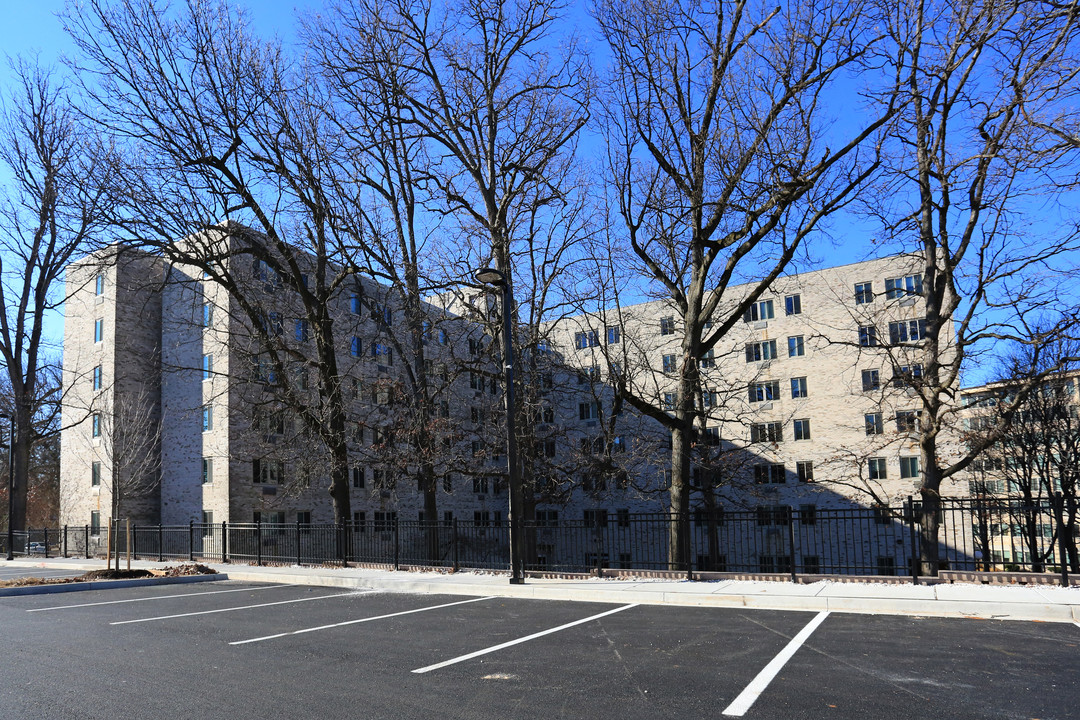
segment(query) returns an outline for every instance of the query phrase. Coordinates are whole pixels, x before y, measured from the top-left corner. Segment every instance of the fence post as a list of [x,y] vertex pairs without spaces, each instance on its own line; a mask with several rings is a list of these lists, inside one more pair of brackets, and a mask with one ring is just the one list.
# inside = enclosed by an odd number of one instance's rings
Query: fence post
[[451,522],[452,528],[451,545],[453,569],[455,572],[459,570],[458,542],[458,522],[457,518],[453,518]]
[[399,570],[400,539],[399,532],[399,523],[396,512],[393,517],[393,541],[394,545],[393,552],[393,570]]
[[129,562],[132,557],[137,560],[138,559],[137,540],[138,535],[137,530],[137,524],[133,525],[128,525],[128,531],[129,537],[128,546],[130,550],[129,557]]
[[336,530],[335,535],[338,553],[342,568],[347,567],[348,557],[346,542],[348,537],[346,532],[347,528],[347,524],[338,520],[335,525]]
[[909,495],[907,499],[907,516],[909,528],[910,542],[910,558],[909,562],[913,584],[919,585],[919,573],[921,562],[918,555],[917,536],[915,518],[915,510],[913,502],[913,497]]
[[85,559],[90,559],[89,539],[90,535],[89,530],[89,525],[84,525],[84,549]]
[[1064,499],[1062,491],[1054,493],[1056,509],[1055,515],[1058,523],[1059,551],[1058,549],[1061,580],[1062,587],[1069,587],[1068,557],[1066,544],[1067,540],[1066,535],[1069,528],[1064,519]]
[[44,556],[47,560],[49,556],[48,526],[46,526],[44,529]]
[[601,523],[601,513],[597,510],[594,514],[594,534],[595,562],[596,576],[599,578],[603,576],[603,566],[602,561],[603,541]]
[[791,505],[787,506],[789,557],[789,564],[790,578],[792,583],[797,583],[796,569],[795,536],[794,525],[797,515]]
[[221,563],[228,563],[228,548],[227,521],[223,521],[221,525],[222,532],[221,551]]
[[193,562],[194,558],[193,539],[194,541],[193,519],[189,519],[188,546],[188,558],[189,562]]
[[65,524],[63,527],[63,541],[62,539],[63,557],[68,559],[68,526]]
[[158,544],[159,550],[158,557],[159,555],[158,561],[162,563],[164,558],[163,535],[163,527],[161,522],[159,518],[158,529]]
[[262,551],[261,549],[262,543],[261,518],[256,521],[256,554],[257,566],[261,566],[262,562]]
[[296,553],[296,564],[301,566],[301,541],[300,537],[301,523],[298,515],[296,522],[296,541],[295,545]]

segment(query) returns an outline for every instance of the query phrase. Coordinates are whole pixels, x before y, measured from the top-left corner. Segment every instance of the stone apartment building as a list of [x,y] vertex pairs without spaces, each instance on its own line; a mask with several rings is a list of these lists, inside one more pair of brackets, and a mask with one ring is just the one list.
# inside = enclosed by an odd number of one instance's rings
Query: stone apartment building
[[[333,519],[330,502],[279,408],[244,317],[224,290],[193,272],[135,252],[112,264],[88,257],[69,268],[64,350],[66,398],[62,444],[62,523],[98,524],[108,516],[112,485],[97,475],[111,472],[107,441],[95,427],[124,396],[149,399],[148,417],[159,424],[160,482],[149,496],[121,512],[140,522],[325,522]],[[705,441],[691,499],[693,507],[826,509],[900,501],[916,492],[920,481],[918,450],[912,432],[918,422],[916,398],[910,384],[918,379],[923,306],[917,258],[896,256],[782,277],[701,363]],[[659,425],[625,408],[615,416],[610,373],[624,373],[638,393],[663,408],[673,390],[669,370],[680,338],[676,315],[664,301],[654,301],[575,317],[544,326],[540,351],[553,357],[551,377],[542,379],[535,425],[538,488],[548,472],[558,492],[539,492],[535,509],[538,520],[582,519],[666,509],[667,437]],[[443,466],[438,498],[441,520],[496,524],[505,518],[506,494],[497,476],[506,463],[499,449],[501,395],[475,354],[486,338],[459,300],[428,305],[432,317],[429,371],[446,379],[442,414],[454,420],[451,458]],[[369,450],[397,411],[385,395],[401,368],[381,335],[398,310],[378,300],[384,289],[365,279],[363,307],[354,293],[343,292],[333,313],[343,345],[338,354],[354,391],[350,415],[356,434],[352,505],[356,522],[422,518],[422,503],[416,488],[386,477],[395,471]],[[302,353],[308,336],[287,291],[257,265],[243,270],[268,302],[265,323]],[[597,448],[610,448],[609,463],[596,465]],[[967,485],[949,485],[945,494],[965,494]],[[291,482],[306,471],[311,482]]]

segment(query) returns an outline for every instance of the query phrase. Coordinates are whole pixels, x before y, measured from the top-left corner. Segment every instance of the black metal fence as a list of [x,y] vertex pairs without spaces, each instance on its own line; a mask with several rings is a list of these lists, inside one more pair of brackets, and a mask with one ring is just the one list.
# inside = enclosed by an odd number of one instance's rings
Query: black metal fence
[[[740,511],[694,512],[688,545],[679,553],[670,553],[673,515],[591,511],[589,518],[526,523],[524,535],[527,571],[588,572],[602,569],[699,571],[778,574],[917,576],[922,549],[920,536],[921,508],[911,501],[898,508],[799,509],[778,505]],[[507,569],[509,529],[507,524],[426,523],[390,520],[358,524],[192,523],[181,526],[114,526],[111,538],[118,553],[140,559],[311,565],[354,563],[393,566],[425,566],[451,568]],[[942,570],[1054,572],[1064,576],[1078,571],[1076,515],[1059,502],[1023,503],[1011,500],[946,500],[941,511],[938,555]],[[105,556],[108,528],[68,526],[60,529],[40,529],[16,534],[15,555]]]

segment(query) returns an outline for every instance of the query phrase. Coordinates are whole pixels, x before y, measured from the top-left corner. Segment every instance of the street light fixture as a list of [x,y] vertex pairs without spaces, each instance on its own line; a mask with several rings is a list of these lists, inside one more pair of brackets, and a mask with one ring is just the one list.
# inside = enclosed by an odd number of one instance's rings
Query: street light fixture
[[484,267],[475,271],[474,277],[480,284],[502,289],[503,351],[503,369],[506,424],[506,442],[508,469],[508,513],[510,525],[510,584],[524,584],[524,578],[522,544],[523,528],[523,496],[518,465],[515,424],[515,401],[513,368],[514,364],[511,315],[513,304],[512,290],[506,274],[497,268]]
[[13,517],[14,511],[14,484],[15,464],[14,460],[15,446],[15,435],[16,425],[14,416],[4,413],[0,413],[0,419],[5,419],[9,421],[9,429],[8,458],[9,462],[8,497],[7,558],[8,562],[14,559],[13,549],[14,539]]

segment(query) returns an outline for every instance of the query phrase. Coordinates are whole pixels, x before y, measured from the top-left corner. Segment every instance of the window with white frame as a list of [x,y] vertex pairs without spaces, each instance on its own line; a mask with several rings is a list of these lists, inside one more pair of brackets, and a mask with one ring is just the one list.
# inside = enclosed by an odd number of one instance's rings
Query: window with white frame
[[92,437],[99,438],[102,433],[102,417],[100,413],[94,412],[91,417],[92,431]]
[[745,344],[745,355],[747,363],[772,360],[777,358],[777,347],[776,340],[768,340]]
[[907,276],[891,278],[886,278],[885,283],[887,299],[895,299],[907,296],[917,296],[923,294],[922,274],[912,274]]
[[797,419],[793,421],[794,440],[807,440],[811,439],[810,423],[810,419]]
[[801,314],[801,294],[793,294],[785,296],[785,314],[789,316]]
[[783,424],[779,422],[768,422],[766,423],[755,423],[751,425],[751,442],[757,443],[760,442],[783,442]]
[[883,480],[887,479],[887,463],[885,458],[875,457],[867,459],[868,467],[868,476],[870,480]]
[[101,483],[101,463],[98,461],[93,461],[91,468],[91,487],[99,487]]
[[674,318],[669,316],[660,319],[660,333],[662,336],[673,335],[675,331],[675,323]]
[[715,367],[715,350],[711,348],[701,356],[699,360],[699,367],[702,369],[709,369]]
[[98,365],[93,368],[92,375],[92,384],[93,390],[101,390],[103,382],[102,365]]
[[778,400],[780,396],[779,381],[765,381],[750,383],[748,387],[748,401],[752,403]]
[[94,342],[99,343],[103,341],[103,333],[104,321],[101,317],[95,320],[94,327]]
[[863,391],[872,391],[880,389],[880,372],[876,369],[865,369],[861,371],[862,381],[862,387]]
[[900,477],[905,479],[916,478],[920,477],[919,456],[902,456],[900,459]]
[[889,333],[890,343],[894,345],[912,342],[916,342],[926,337],[926,323],[925,319],[910,319],[912,320],[897,321],[889,323]]
[[203,432],[208,432],[213,430],[213,409],[212,405],[206,405],[201,408],[201,427]]
[[920,424],[920,412],[917,410],[898,410],[895,417],[898,432],[907,433],[918,432]]
[[804,337],[800,335],[798,336],[788,336],[788,357],[794,357],[802,356],[805,354],[804,341]]
[[100,297],[104,295],[105,281],[105,277],[103,273],[100,272],[95,275],[95,288],[94,295]]
[[914,387],[918,387],[921,381],[922,375],[922,364],[911,364],[913,365],[894,366],[893,371],[894,372],[893,381],[894,386],[899,388]]
[[662,356],[662,365],[664,373],[673,373],[677,370],[676,355],[672,354],[666,354]]
[[753,466],[754,478],[756,483],[761,484],[782,484],[786,482],[786,473],[785,466],[780,463],[760,463]]
[[794,377],[790,379],[791,395],[793,399],[804,398],[808,397],[808,392],[807,377]]
[[854,287],[855,303],[856,305],[867,304],[873,302],[874,296],[871,282],[865,282],[863,283],[856,283]]
[[867,325],[865,326],[860,326],[858,331],[859,345],[865,347],[872,347],[877,346],[876,328],[872,325]]
[[621,329],[620,325],[608,325],[606,328],[606,339],[608,345],[619,344],[621,341]]
[[202,357],[202,379],[207,380],[211,379],[213,372],[213,354],[204,354]]
[[796,464],[796,474],[799,482],[809,483],[814,481],[813,465],[813,461],[798,461]]
[[744,314],[744,322],[752,322],[768,320],[774,318],[774,305],[773,300],[759,300],[748,307]]
[[202,484],[206,485],[213,483],[213,462],[212,458],[202,458],[202,469],[201,476]]
[[864,416],[865,430],[867,436],[880,435],[884,433],[883,422],[883,416],[881,412],[865,413]]

